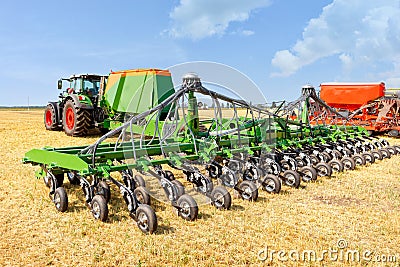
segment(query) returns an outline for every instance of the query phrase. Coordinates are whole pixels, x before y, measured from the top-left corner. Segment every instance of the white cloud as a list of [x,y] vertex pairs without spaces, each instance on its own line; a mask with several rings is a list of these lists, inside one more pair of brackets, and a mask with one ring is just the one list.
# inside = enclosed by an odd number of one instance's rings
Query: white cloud
[[[170,14],[170,18],[172,19],[172,25],[167,32],[172,36],[176,38],[181,38],[188,37],[194,40],[196,40],[216,35],[223,35],[231,22],[242,22],[248,20],[250,16],[256,9],[268,6],[270,4],[270,0],[249,0],[245,1],[239,0],[181,0],[179,5],[174,8]],[[240,32],[243,35],[251,35],[255,32],[248,30]]]
[[398,0],[335,0],[324,8],[321,14],[318,18],[311,19],[303,32],[302,39],[297,41],[295,45],[290,49],[286,50],[277,51],[271,62],[273,66],[279,69],[279,72],[273,73],[272,76],[288,76],[293,74],[303,67],[325,57],[336,56],[340,59],[345,69],[349,69],[367,63],[372,65],[377,64],[382,61],[394,65],[395,58],[399,58],[400,52],[400,4]]
[[243,30],[239,33],[241,33],[241,35],[248,36],[254,35],[256,33],[254,31],[248,30]]

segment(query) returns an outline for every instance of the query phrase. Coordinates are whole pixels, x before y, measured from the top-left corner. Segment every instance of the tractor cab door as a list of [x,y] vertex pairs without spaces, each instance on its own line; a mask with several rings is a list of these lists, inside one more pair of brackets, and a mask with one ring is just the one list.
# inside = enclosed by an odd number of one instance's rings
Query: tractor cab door
[[96,97],[99,93],[100,84],[100,80],[90,79],[83,79],[83,83],[82,86],[84,94],[92,98]]

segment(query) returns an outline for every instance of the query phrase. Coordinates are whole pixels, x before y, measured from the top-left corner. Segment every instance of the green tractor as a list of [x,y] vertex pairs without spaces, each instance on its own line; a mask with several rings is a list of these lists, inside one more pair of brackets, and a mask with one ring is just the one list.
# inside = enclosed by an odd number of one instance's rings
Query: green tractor
[[[172,81],[170,72],[167,70],[151,69],[138,69],[112,72],[108,75],[83,74],[81,75],[73,75],[68,78],[63,78],[58,81],[58,89],[62,91],[57,102],[49,102],[45,110],[44,117],[44,123],[47,130],[63,130],[67,135],[74,136],[83,136],[88,135],[91,129],[97,129],[104,133],[119,126],[123,123],[127,116],[137,115],[157,105],[175,92]],[[136,125],[132,128],[134,132],[142,133],[142,129],[140,125]],[[169,106],[162,112],[167,114]],[[149,129],[145,131],[150,131],[153,129]]]

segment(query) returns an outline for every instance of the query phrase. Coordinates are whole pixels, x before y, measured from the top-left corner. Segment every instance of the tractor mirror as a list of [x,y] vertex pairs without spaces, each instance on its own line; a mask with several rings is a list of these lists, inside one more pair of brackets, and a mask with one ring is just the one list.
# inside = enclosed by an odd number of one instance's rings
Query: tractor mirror
[[58,89],[61,90],[62,88],[62,80],[60,80],[62,79],[58,80],[58,84],[56,85],[58,85]]

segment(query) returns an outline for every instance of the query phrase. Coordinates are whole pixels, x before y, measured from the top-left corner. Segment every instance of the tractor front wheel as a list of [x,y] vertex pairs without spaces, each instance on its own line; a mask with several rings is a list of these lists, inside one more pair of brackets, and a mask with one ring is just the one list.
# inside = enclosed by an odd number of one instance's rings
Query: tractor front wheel
[[60,128],[58,124],[57,117],[56,113],[57,113],[56,109],[52,104],[48,104],[45,109],[44,116],[44,122],[46,130],[59,130],[59,128]]

